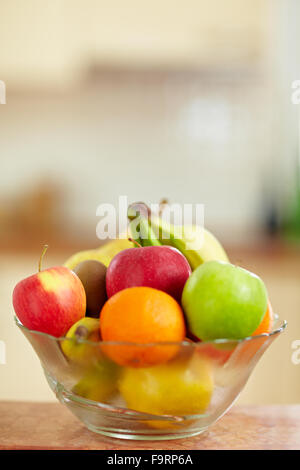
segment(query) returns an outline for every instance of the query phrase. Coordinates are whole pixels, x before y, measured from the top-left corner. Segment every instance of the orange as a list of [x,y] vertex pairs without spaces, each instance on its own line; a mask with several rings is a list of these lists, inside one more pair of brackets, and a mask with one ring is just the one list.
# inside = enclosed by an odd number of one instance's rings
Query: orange
[[142,346],[147,343],[168,342],[182,342],[186,332],[183,312],[176,300],[164,292],[148,287],[131,287],[123,290],[115,294],[105,303],[100,314],[100,332],[103,341],[127,342],[127,344],[103,345],[104,351],[108,357],[117,363],[124,366],[139,367],[150,366],[166,362],[178,353],[178,345],[158,345]]
[[[268,343],[268,336],[262,336],[246,341],[242,342],[238,350],[238,355],[236,359],[240,365],[242,363],[247,364],[260,350],[262,351],[265,349]],[[263,334],[270,333],[272,330],[274,318],[274,315],[270,301],[268,300],[267,310],[260,324],[257,328],[252,334],[253,337]]]
[[257,328],[252,334],[251,336],[254,336],[259,335],[265,333],[270,333],[272,330],[273,323],[274,319],[274,315],[272,307],[270,302],[268,299],[268,303],[266,312],[260,324]]

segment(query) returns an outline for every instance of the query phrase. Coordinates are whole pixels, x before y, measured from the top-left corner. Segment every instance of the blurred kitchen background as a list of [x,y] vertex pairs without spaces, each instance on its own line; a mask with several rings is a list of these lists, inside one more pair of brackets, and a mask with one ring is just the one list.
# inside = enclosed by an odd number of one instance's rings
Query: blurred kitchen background
[[12,289],[18,280],[35,272],[42,246],[46,241],[50,246],[43,265],[61,264],[74,252],[100,245],[96,235],[96,207],[103,202],[117,204],[119,195],[127,195],[129,203],[140,199],[152,204],[167,196],[172,203],[205,203],[205,225],[217,235],[224,244],[232,261],[255,271],[265,280],[274,310],[289,323],[288,331],[266,353],[240,398],[240,403],[295,403],[300,401],[300,366],[292,363],[292,342],[300,337],[300,192],[299,105],[291,104],[292,82],[300,78],[300,2],[296,0],[146,0],[0,0],[0,79],[7,83],[6,105],[0,105],[0,339],[6,343],[6,365],[0,365],[0,399],[31,400],[56,400],[43,377],[39,363],[29,344],[14,325],[11,298]]

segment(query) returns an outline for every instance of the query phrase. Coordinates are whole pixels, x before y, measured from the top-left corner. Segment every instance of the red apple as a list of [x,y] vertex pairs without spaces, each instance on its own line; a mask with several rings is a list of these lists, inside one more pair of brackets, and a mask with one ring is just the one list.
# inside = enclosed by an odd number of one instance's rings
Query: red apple
[[84,288],[80,280],[77,275],[66,267],[59,266],[41,271],[19,282],[15,287],[13,293],[13,304],[15,312],[18,318],[23,325],[30,329],[46,333],[57,337],[64,336],[73,324],[85,316],[86,306],[86,297]]
[[185,284],[191,273],[191,268],[186,258],[175,248],[168,246],[150,246],[131,249],[126,249],[116,255],[112,260],[107,270],[106,279],[106,287],[108,298],[126,288],[139,286],[150,287],[166,292],[180,302],[182,291]]

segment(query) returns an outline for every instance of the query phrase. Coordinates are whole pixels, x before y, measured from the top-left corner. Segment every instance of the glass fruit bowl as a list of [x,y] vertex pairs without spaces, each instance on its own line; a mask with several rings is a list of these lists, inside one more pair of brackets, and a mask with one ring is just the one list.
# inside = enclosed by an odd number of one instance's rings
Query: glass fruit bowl
[[[94,342],[80,339],[58,338],[25,328],[16,317],[16,323],[31,344],[40,359],[47,381],[60,402],[64,404],[92,431],[112,437],[129,439],[152,440],[180,438],[195,435],[203,432],[226,412],[238,397],[258,361],[268,347],[286,329],[286,321],[279,323],[277,318],[275,328],[271,333],[250,337],[240,340],[218,340],[207,342],[194,342],[187,340],[180,343],[164,343],[142,344],[107,342]],[[138,352],[146,357],[159,356],[172,358],[166,363],[145,367],[130,367],[119,365],[111,358],[129,356]]]

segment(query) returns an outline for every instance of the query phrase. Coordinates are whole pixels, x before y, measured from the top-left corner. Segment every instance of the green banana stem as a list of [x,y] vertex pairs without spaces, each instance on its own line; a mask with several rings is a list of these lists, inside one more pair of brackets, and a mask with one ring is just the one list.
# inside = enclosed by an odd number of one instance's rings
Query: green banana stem
[[155,234],[150,224],[150,217],[151,213],[149,208],[143,203],[134,203],[129,206],[127,215],[130,222],[129,227],[131,234],[132,238],[139,243],[142,247],[149,246],[161,246],[162,244],[158,239]]
[[155,234],[149,223],[148,219],[142,218],[140,221],[140,238],[142,242],[142,246],[160,246],[162,245],[155,235]]

